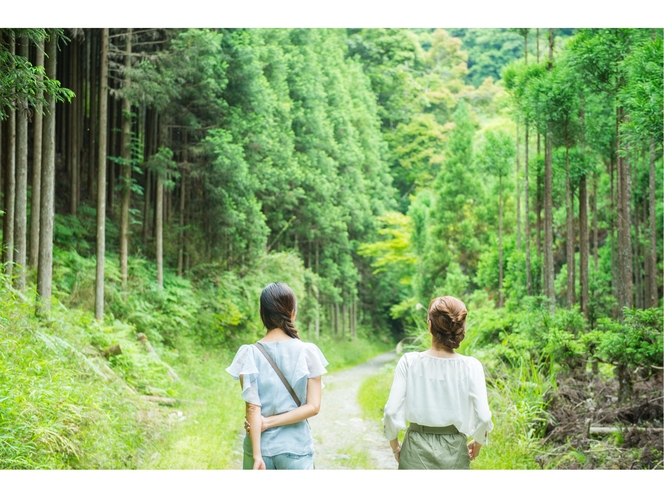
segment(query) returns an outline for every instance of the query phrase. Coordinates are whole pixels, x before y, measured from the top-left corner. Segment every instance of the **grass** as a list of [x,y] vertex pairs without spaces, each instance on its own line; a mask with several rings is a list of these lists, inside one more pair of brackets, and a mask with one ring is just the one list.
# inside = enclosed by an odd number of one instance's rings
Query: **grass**
[[179,341],[179,356],[172,364],[183,380],[177,395],[182,401],[176,409],[182,413],[182,417],[177,417],[167,432],[152,444],[151,456],[139,466],[145,469],[220,469],[233,468],[235,464],[241,460],[241,456],[234,453],[238,447],[238,440],[244,417],[244,404],[240,396],[239,384],[230,377],[224,369],[232,362],[232,355],[220,349],[204,349],[190,339],[184,338]]
[[351,446],[345,447],[339,450],[339,454],[350,457],[346,460],[344,460],[344,467],[350,469],[358,469],[369,470],[374,468],[373,466],[371,457],[369,453],[366,449],[358,449],[355,444]]
[[394,365],[392,368],[386,369],[380,373],[365,379],[360,386],[358,394],[358,399],[362,412],[364,418],[378,423],[382,423],[383,411],[389,395],[394,373]]
[[141,453],[141,446],[157,430],[155,425],[139,423],[138,415],[144,406],[139,397],[127,391],[127,385],[104,369],[97,356],[82,353],[83,344],[89,344],[89,337],[101,332],[97,323],[78,313],[67,314],[56,304],[49,320],[38,320],[34,315],[34,300],[17,293],[4,282],[0,282],[0,469],[113,469],[134,468]]

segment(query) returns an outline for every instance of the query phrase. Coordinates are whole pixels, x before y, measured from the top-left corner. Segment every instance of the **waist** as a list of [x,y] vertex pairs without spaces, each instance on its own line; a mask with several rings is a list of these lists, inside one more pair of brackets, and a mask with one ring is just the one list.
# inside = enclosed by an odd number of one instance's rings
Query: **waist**
[[441,427],[435,427],[423,426],[413,422],[410,422],[408,429],[414,431],[422,433],[435,434],[458,434],[459,432],[456,427],[452,425]]

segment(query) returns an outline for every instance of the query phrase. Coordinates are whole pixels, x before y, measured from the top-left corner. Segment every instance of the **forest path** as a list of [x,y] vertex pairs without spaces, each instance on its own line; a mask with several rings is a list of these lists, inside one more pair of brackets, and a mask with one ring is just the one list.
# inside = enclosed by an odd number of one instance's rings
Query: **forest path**
[[[314,461],[316,470],[339,469],[396,469],[397,465],[388,442],[383,436],[380,424],[362,419],[362,412],[357,399],[360,386],[365,379],[379,373],[386,364],[396,359],[396,353],[392,351],[380,355],[364,363],[348,369],[324,375],[323,380],[325,386],[322,393],[321,409],[318,415],[309,419],[315,443]],[[240,435],[237,457],[232,468],[241,469],[242,454],[241,445],[244,435]]]

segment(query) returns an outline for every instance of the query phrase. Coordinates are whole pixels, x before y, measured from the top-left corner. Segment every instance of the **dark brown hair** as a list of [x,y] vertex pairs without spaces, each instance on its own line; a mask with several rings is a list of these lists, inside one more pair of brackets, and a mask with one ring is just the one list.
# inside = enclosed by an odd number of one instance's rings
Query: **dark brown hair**
[[292,313],[297,310],[297,300],[293,291],[286,283],[276,282],[267,285],[263,290],[260,297],[260,315],[263,323],[268,331],[277,328],[281,328],[290,337],[299,339],[298,330],[293,324]]
[[450,296],[436,297],[430,302],[428,310],[428,319],[431,324],[431,331],[434,342],[448,347],[452,349],[458,348],[465,335],[465,328],[467,312],[465,304],[457,298]]

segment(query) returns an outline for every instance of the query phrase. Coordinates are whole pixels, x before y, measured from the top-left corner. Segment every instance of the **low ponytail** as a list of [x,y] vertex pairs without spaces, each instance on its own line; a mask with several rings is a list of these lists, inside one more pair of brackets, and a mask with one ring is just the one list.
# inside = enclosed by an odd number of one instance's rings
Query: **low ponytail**
[[267,285],[263,290],[260,297],[260,313],[262,321],[268,331],[279,328],[292,338],[299,339],[299,333],[293,322],[292,315],[297,309],[297,299],[292,289],[285,283],[278,282]]

